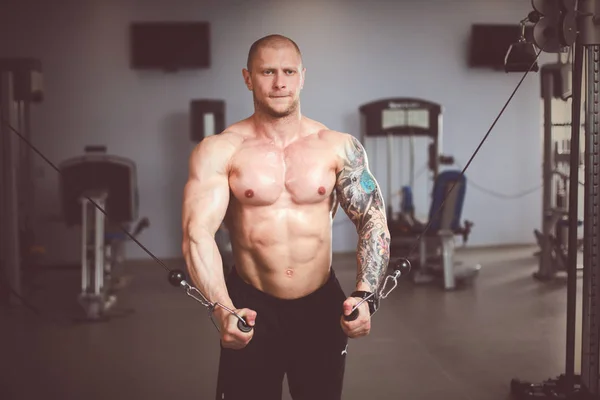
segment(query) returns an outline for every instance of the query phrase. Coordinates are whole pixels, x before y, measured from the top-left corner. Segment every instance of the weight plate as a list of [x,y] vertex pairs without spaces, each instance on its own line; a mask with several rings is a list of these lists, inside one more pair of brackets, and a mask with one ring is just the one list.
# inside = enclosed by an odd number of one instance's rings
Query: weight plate
[[561,47],[556,26],[551,24],[547,18],[542,18],[534,27],[533,32],[533,36],[534,42],[537,47],[541,49],[545,52],[556,52],[560,51]]
[[558,17],[559,13],[558,0],[532,0],[532,5],[534,10],[547,17]]

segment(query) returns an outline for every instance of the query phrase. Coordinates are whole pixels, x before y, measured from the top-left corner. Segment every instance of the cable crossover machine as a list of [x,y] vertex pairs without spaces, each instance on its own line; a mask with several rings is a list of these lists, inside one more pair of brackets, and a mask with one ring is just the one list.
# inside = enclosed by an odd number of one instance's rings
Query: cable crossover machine
[[[544,213],[543,218],[544,230],[540,260],[550,258],[548,239],[553,223],[561,221],[565,215],[568,231],[565,266],[567,274],[566,307],[566,344],[564,373],[541,382],[529,382],[514,378],[510,382],[511,397],[520,400],[560,399],[565,400],[600,399],[600,295],[598,291],[600,287],[599,259],[600,211],[600,76],[600,1],[596,0],[531,0],[533,10],[520,22],[524,31],[526,23],[533,23],[533,41],[527,41],[523,35],[509,48],[505,60],[505,72],[530,72],[542,52],[559,54],[573,52],[573,66],[550,67],[541,73],[544,104]],[[568,89],[572,91],[570,131],[568,157],[568,200],[567,206],[551,207],[554,166],[548,156],[553,154],[552,137],[554,125],[549,115],[552,97],[562,97],[565,93],[563,84],[570,82]],[[583,240],[578,238],[579,214],[579,179],[581,165],[580,156],[582,144],[584,148],[583,159]],[[578,251],[583,241],[583,262],[582,291],[577,289]],[[541,263],[538,278],[552,276],[558,267]],[[567,162],[566,155],[554,154],[556,161],[562,164]],[[577,318],[577,297],[581,295],[581,319]],[[581,339],[580,357],[576,357],[578,332]],[[561,73],[556,73],[556,69],[566,72],[564,80]],[[582,136],[581,125],[585,127]]]
[[[560,272],[566,272],[568,263],[569,209],[571,128],[571,97],[572,93],[571,80],[572,63],[562,62],[559,54],[558,62],[546,64],[540,68],[541,88],[541,96],[543,100],[543,161],[542,222],[541,230],[534,230],[534,234],[539,246],[539,266],[532,276],[541,281],[550,281]],[[580,182],[579,176],[583,174],[583,164],[581,160],[577,169],[577,186],[579,191],[583,191],[583,186]],[[582,247],[583,240],[578,238],[577,245],[578,250]],[[577,217],[577,228],[582,227],[583,221]],[[579,271],[584,268],[578,266]]]

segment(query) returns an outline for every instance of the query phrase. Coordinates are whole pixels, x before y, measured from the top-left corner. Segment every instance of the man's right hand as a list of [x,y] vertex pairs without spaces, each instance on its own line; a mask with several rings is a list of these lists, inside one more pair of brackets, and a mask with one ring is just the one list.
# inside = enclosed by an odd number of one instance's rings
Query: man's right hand
[[[241,331],[237,326],[239,319],[234,315],[228,311],[222,308],[218,308],[213,312],[218,319],[220,325],[221,343],[224,348],[235,349],[235,350],[244,349],[251,340],[254,334],[254,329],[246,333]],[[255,321],[257,315],[256,311],[245,308],[233,310],[240,316],[244,318],[250,327],[254,327]]]

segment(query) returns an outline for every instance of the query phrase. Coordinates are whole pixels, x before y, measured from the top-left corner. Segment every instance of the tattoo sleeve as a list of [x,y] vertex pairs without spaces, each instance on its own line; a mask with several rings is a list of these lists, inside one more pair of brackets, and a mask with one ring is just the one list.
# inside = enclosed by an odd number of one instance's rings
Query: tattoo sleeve
[[357,260],[358,264],[357,285],[366,284],[374,292],[378,292],[387,269],[390,256],[390,235],[387,223],[383,198],[379,186],[369,169],[365,150],[356,137],[350,136],[344,147],[344,165],[337,175],[336,192],[340,205],[356,226],[359,237],[357,248]]

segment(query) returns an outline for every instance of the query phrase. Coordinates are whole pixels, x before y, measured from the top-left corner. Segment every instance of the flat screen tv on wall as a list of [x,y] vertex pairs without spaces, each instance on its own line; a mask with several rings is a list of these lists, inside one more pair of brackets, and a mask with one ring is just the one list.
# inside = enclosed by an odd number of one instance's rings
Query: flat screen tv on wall
[[211,63],[210,52],[210,24],[206,22],[133,22],[130,27],[131,69],[148,69],[174,71],[188,69],[200,69],[209,68]]
[[[505,57],[511,45],[518,41],[522,30],[518,24],[472,24],[471,31],[468,59],[468,63],[471,68],[488,68],[494,70],[503,70]],[[532,27],[527,27],[525,31],[525,37],[527,41],[532,41]]]

